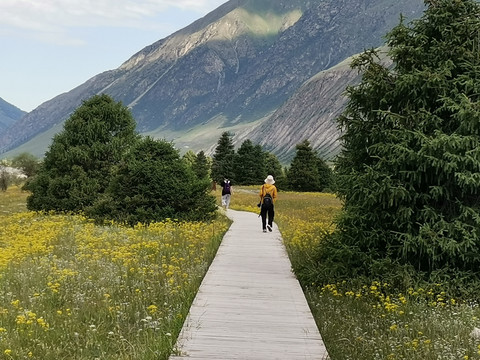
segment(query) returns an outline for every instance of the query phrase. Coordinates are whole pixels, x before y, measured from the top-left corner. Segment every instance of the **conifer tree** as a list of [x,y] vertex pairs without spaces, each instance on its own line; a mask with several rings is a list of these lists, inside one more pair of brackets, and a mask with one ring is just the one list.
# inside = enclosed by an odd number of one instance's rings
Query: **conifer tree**
[[250,185],[257,184],[261,184],[266,175],[265,172],[265,153],[260,145],[254,145],[251,140],[247,139],[241,145],[238,149],[235,157],[234,168],[235,180],[237,184]]
[[136,141],[138,136],[135,131],[135,122],[128,108],[117,102],[107,95],[97,95],[85,101],[65,122],[63,131],[55,135],[38,173],[26,183],[25,188],[31,191],[31,195],[27,198],[27,207],[31,210],[80,211],[93,204],[97,197],[104,192],[110,181],[112,167],[120,162],[131,145]]
[[354,271],[371,272],[372,259],[389,263],[406,264],[427,273],[449,269],[464,271],[478,271],[480,264],[480,31],[480,5],[475,0],[431,0],[426,2],[428,7],[423,16],[407,26],[402,22],[388,34],[389,55],[393,61],[393,68],[381,64],[374,50],[366,51],[351,64],[363,72],[362,83],[348,89],[349,104],[338,122],[343,130],[343,150],[337,164],[339,193],[344,202],[344,211],[338,226],[338,246],[348,251],[352,262],[346,266]]
[[265,152],[265,174],[273,176],[275,180],[275,184],[277,188],[286,188],[286,181],[284,172],[281,164],[277,157],[273,154],[269,152]]
[[303,142],[296,145],[296,153],[291,163],[287,178],[289,189],[296,191],[304,191],[308,192],[321,190],[321,183],[317,163],[318,165],[318,158],[315,152],[312,148],[308,140],[304,140]]
[[108,219],[132,225],[139,223],[149,223],[163,220],[167,218],[182,220],[197,221],[211,219],[216,209],[215,198],[210,195],[210,181],[205,178],[198,178],[190,167],[180,157],[178,152],[171,143],[146,137],[137,142],[132,148],[125,161],[119,165],[105,194],[96,202],[94,206],[88,209],[87,214],[100,221]]
[[212,180],[220,183],[226,176],[230,179],[234,179],[234,157],[235,153],[234,146],[232,140],[232,134],[228,132],[224,132],[219,139],[213,157],[211,172]]
[[196,155],[192,150],[188,150],[183,156],[182,158],[186,163],[187,164],[192,167],[194,164],[196,159]]
[[205,151],[201,151],[199,152],[198,152],[193,163],[192,168],[198,179],[208,179],[209,177],[209,161],[207,157],[204,152]]

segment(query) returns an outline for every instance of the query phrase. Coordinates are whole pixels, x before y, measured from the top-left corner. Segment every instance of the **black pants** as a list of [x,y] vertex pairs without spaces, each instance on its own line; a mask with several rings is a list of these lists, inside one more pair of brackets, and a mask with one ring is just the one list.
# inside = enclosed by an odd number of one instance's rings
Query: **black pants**
[[273,204],[267,207],[262,204],[261,210],[260,214],[262,219],[262,227],[264,231],[266,229],[267,221],[267,214],[268,216],[268,226],[269,224],[271,228],[272,227],[274,218],[274,206]]

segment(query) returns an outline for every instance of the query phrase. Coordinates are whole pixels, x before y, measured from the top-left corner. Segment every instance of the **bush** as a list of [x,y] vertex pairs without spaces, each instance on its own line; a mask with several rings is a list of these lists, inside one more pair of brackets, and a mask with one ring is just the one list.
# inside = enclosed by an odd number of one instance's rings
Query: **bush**
[[168,218],[194,221],[211,219],[216,211],[215,198],[209,194],[210,182],[207,178],[199,179],[185,162],[181,160],[178,152],[171,143],[146,137],[140,141],[133,147],[126,160],[117,167],[111,183],[106,192],[93,206],[87,210],[87,214],[98,221],[111,220],[131,225],[160,221]]

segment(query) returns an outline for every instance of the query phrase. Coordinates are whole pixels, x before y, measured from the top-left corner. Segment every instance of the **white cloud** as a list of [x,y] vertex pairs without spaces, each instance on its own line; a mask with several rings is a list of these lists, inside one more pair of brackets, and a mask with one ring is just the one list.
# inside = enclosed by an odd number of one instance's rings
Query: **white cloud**
[[19,30],[21,35],[36,38],[37,40],[75,44],[81,43],[80,39],[71,38],[68,30],[72,28],[91,27],[124,27],[153,29],[162,26],[158,21],[162,14],[170,10],[196,11],[200,15],[222,4],[226,0],[0,0],[0,34],[18,34]]

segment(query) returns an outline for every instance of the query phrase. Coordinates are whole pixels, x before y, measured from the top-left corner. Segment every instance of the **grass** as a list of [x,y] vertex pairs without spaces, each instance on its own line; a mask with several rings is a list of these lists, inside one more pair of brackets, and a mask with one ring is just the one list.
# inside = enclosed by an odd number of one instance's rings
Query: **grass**
[[[126,228],[117,226],[99,227],[79,216],[27,213],[25,206],[26,193],[12,186],[6,193],[0,193],[0,337],[0,359],[167,359],[202,278],[229,223],[223,216],[209,224],[167,221],[146,227]],[[302,284],[313,313],[332,360],[419,359],[480,359],[480,340],[469,336],[473,329],[480,326],[480,312],[476,298],[469,301],[448,298],[442,286],[435,284],[421,288],[395,289],[385,283],[371,281],[360,285],[349,282],[326,284]],[[276,221],[282,233],[294,270],[315,270],[315,248],[321,245],[323,235],[334,230],[334,218],[342,205],[332,194],[279,192],[276,207]],[[230,206],[234,209],[257,212],[259,187],[235,187]],[[220,190],[215,193],[220,204]]]
[[[474,339],[470,334],[475,327],[480,328],[480,310],[477,299],[463,300],[449,298],[439,284],[431,284],[422,288],[394,289],[389,284],[372,281],[360,285],[349,282],[329,284],[302,284],[314,316],[332,360],[372,360],[377,359],[434,360],[463,360],[480,359],[480,338]],[[321,245],[323,235],[334,230],[334,218],[341,208],[340,202],[332,194],[279,192],[275,218],[281,232],[295,272],[304,271],[315,271],[315,248]],[[258,195],[259,187],[237,188],[231,200],[231,208],[241,210],[257,212]]]
[[179,223],[170,221],[132,228],[117,226],[99,227],[81,216],[40,214],[25,211],[25,195],[17,188],[11,188],[5,193],[1,193],[0,260],[0,359],[117,359],[167,359],[200,283],[230,222],[224,216],[211,223]]
[[10,215],[10,214],[19,212],[26,211],[26,200],[28,193],[21,190],[21,186],[10,186],[7,192],[0,191],[0,220],[4,216]]

